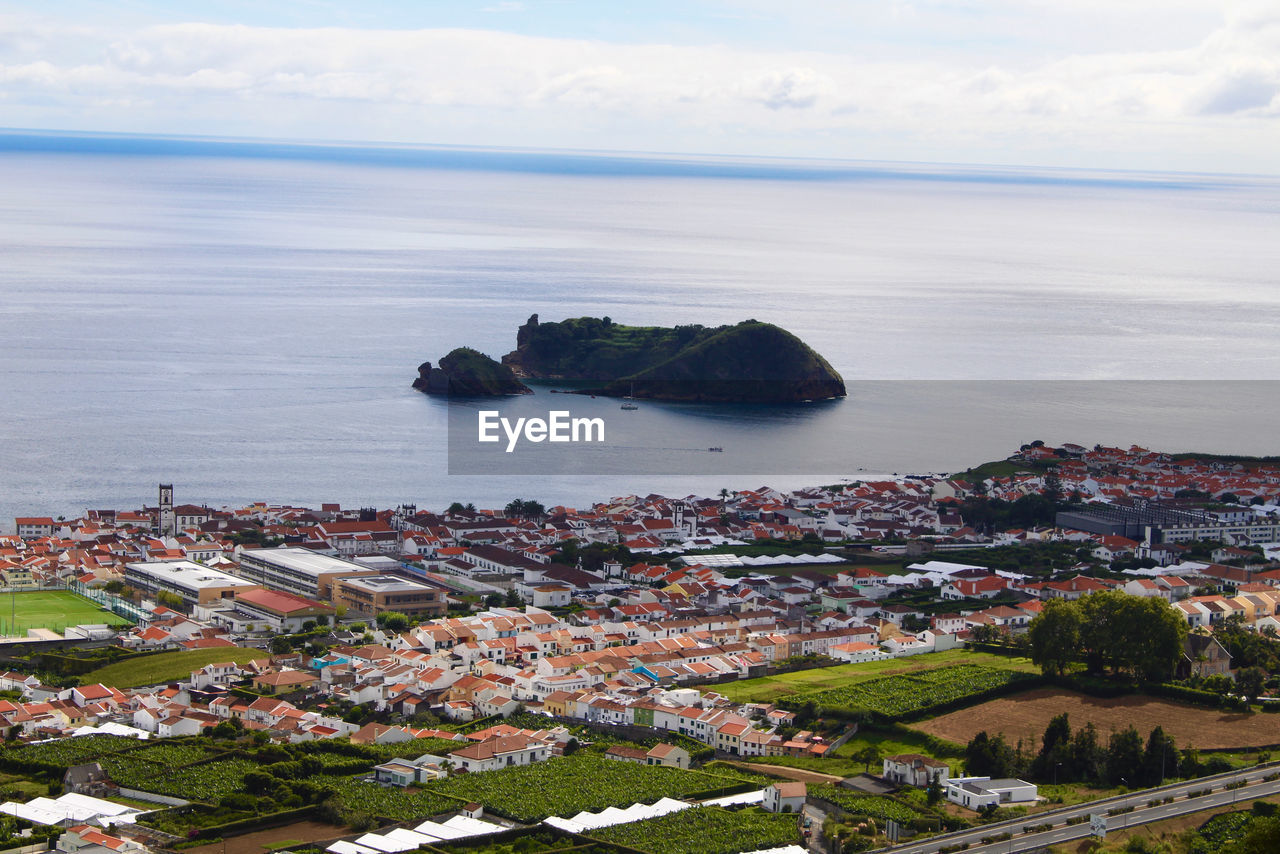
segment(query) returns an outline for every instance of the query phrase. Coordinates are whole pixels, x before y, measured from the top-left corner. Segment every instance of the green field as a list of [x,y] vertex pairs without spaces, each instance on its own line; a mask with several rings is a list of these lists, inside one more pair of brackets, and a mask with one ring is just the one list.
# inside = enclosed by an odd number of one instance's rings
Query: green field
[[962,650],[950,650],[944,652],[870,662],[839,665],[832,667],[786,673],[706,687],[706,689],[718,692],[737,702],[773,702],[788,696],[820,692],[879,677],[964,664],[982,665],[1007,670],[1036,674],[1041,671],[1028,658],[1012,657]]
[[95,602],[70,591],[56,590],[11,593],[7,596],[0,594],[0,636],[15,637],[26,637],[28,629],[45,628],[60,632],[69,625],[92,624],[131,625],[130,621],[104,609]]
[[797,818],[789,815],[767,813],[758,808],[732,811],[712,806],[685,810],[661,817],[586,831],[591,837],[655,854],[733,854],[737,852],[772,848],[795,844],[801,841]]
[[242,664],[255,659],[269,658],[269,653],[263,650],[237,647],[219,647],[213,648],[167,652],[136,659],[119,661],[86,673],[80,677],[81,684],[101,683],[112,687],[123,688],[137,687],[176,681],[187,678],[192,671],[210,663],[231,661]]

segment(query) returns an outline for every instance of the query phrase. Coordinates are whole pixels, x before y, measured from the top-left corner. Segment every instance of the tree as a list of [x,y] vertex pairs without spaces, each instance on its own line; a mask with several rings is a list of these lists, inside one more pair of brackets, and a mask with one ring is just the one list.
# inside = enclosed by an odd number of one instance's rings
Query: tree
[[1111,736],[1106,753],[1106,772],[1107,782],[1113,785],[1125,784],[1131,788],[1136,787],[1140,782],[1141,766],[1144,752],[1142,740],[1137,730],[1132,725],[1124,730],[1115,733]]
[[1043,736],[1041,750],[1032,764],[1031,773],[1033,777],[1043,781],[1052,779],[1053,781],[1074,779],[1074,771],[1071,760],[1071,729],[1067,712],[1050,719]]
[[1101,783],[1105,776],[1105,752],[1098,740],[1096,726],[1089,721],[1084,727],[1076,731],[1072,739],[1070,754],[1070,763],[1073,776],[1076,780]]
[[239,737],[244,733],[242,721],[238,718],[230,718],[220,722],[209,731],[211,737],[221,739],[234,739]]
[[271,790],[276,784],[276,778],[271,775],[264,772],[255,770],[247,772],[242,779],[242,785],[246,792],[252,795],[260,795]]
[[1006,742],[1003,735],[990,736],[982,730],[967,744],[965,752],[966,766],[966,774],[970,776],[989,776],[995,778],[1014,777],[1018,769],[1018,760],[1014,751]]
[[1042,494],[1047,500],[1056,505],[1061,502],[1061,480],[1057,472],[1056,467],[1049,469],[1044,476],[1043,481],[1043,489]]
[[525,519],[540,518],[545,515],[545,507],[539,502],[533,500],[515,499],[507,504],[504,509],[505,516]]
[[408,616],[400,612],[390,611],[385,611],[376,615],[375,621],[379,627],[388,632],[397,634],[405,631],[411,626],[412,622]]
[[1182,654],[1183,643],[1188,631],[1187,624],[1170,605],[1158,598],[1128,596],[1126,610],[1131,616],[1135,629],[1130,648],[1130,666],[1135,676],[1152,681],[1162,681],[1171,678]]
[[1081,631],[1083,620],[1080,608],[1074,603],[1063,599],[1048,599],[1040,613],[1030,622],[1028,634],[1031,646],[1031,659],[1047,674],[1062,675],[1073,661],[1080,647]]
[[926,801],[928,806],[932,807],[939,803],[943,796],[943,789],[940,779],[940,774],[933,774],[926,788]]
[[1227,850],[1229,854],[1272,854],[1280,849],[1280,818],[1272,817],[1254,818],[1250,823],[1244,837]]
[[1181,655],[1187,625],[1174,609],[1159,598],[1134,596],[1119,590],[1108,590],[1087,595],[1077,602],[1082,619],[1080,630],[1080,648],[1091,673],[1102,673],[1106,668],[1117,674],[1126,671],[1141,679],[1162,680],[1170,677]]
[[997,643],[1001,638],[1002,634],[1000,628],[992,624],[981,624],[973,626],[970,632],[972,639],[977,642],[984,643]]
[[284,655],[292,652],[292,645],[290,640],[287,636],[279,635],[272,637],[269,645],[270,653],[277,655]]
[[185,601],[180,595],[166,590],[161,590],[156,595],[156,602],[160,605],[173,609],[180,609],[185,607]]
[[854,756],[855,760],[864,761],[864,772],[869,771],[870,765],[882,763],[882,754],[880,748],[874,744],[869,744],[858,751]]
[[1142,781],[1144,785],[1155,786],[1162,784],[1166,776],[1177,776],[1179,755],[1173,739],[1166,735],[1162,727],[1157,726],[1151,731],[1142,760]]
[[1268,677],[1267,673],[1262,668],[1255,666],[1241,668],[1237,673],[1235,682],[1237,690],[1251,702],[1256,701],[1263,691]]

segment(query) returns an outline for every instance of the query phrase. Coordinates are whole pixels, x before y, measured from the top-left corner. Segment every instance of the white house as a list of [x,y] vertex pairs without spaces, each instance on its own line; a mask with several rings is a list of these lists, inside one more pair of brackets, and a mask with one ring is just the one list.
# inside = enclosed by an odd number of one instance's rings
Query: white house
[[1013,778],[994,779],[987,777],[965,777],[951,779],[946,782],[946,798],[952,802],[975,811],[990,805],[1034,802],[1037,798],[1037,788],[1035,784]]
[[763,807],[766,811],[778,813],[797,813],[801,811],[806,801],[807,793],[806,783],[800,782],[783,782],[774,784],[764,790]]
[[449,756],[458,769],[472,773],[522,765],[527,765],[546,760],[551,754],[551,744],[525,736],[516,735],[491,739],[470,745],[451,752]]
[[830,647],[827,654],[831,657],[846,662],[863,662],[883,659],[890,657],[875,644],[858,641],[851,641],[846,643],[837,644]]
[[950,775],[950,768],[948,764],[939,760],[917,754],[903,754],[884,758],[882,776],[888,781],[924,788],[935,778],[945,784]]

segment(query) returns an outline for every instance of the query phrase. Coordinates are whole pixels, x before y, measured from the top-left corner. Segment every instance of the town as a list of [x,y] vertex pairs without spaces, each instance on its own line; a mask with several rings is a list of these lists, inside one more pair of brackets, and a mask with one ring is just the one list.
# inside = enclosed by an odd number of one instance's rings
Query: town
[[[88,510],[81,518],[21,517],[0,541],[0,635],[5,832],[25,851],[288,850],[361,854],[522,839],[520,851],[546,851],[568,838],[590,850],[698,851],[707,837],[730,836],[746,851],[859,851],[899,842],[929,852],[1091,827],[1057,811],[1125,790],[1184,785],[1198,799],[1230,784],[1262,802],[1277,791],[1267,719],[1280,678],[1280,462],[1034,442],[963,474],[852,481],[786,492],[764,487],[703,497],[624,496],[578,509],[515,498],[503,508],[372,508],[175,505],[173,484],[160,485],[156,507]],[[1078,754],[1057,743],[1069,711],[1097,748]],[[1141,825],[1164,796],[1108,806]],[[1036,709],[1000,730],[1002,704],[1017,696]],[[1095,624],[1119,617],[1134,636],[1100,641]],[[1113,714],[1120,694],[1146,698],[1150,709]],[[1210,726],[1216,708],[1239,711],[1238,724]]]

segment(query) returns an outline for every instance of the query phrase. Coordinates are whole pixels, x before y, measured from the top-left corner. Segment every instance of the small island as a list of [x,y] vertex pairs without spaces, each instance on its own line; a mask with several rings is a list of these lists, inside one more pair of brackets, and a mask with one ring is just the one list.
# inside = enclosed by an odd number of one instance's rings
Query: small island
[[655,400],[719,403],[796,403],[845,397],[845,383],[828,362],[795,335],[772,324],[751,320],[724,326],[635,327],[616,324],[609,318],[582,317],[541,324],[535,313],[517,331],[517,347],[499,362],[471,348],[455,348],[434,367],[427,361],[420,365],[413,387],[425,393],[477,397],[532,393],[521,378],[571,381],[574,393]]
[[501,359],[518,377],[599,383],[577,393],[671,401],[761,403],[791,403],[843,397],[847,393],[842,379],[829,363],[796,336],[777,326],[753,320],[713,328],[694,324],[669,327],[633,327],[613,323],[610,318],[581,317],[541,324],[536,313],[517,331],[517,349]]
[[412,383],[413,388],[428,394],[437,394],[467,397],[489,397],[533,393],[530,389],[515,376],[511,368],[474,349],[464,347],[453,350],[439,361],[438,367],[433,367],[431,362],[423,362],[418,369],[418,376]]

